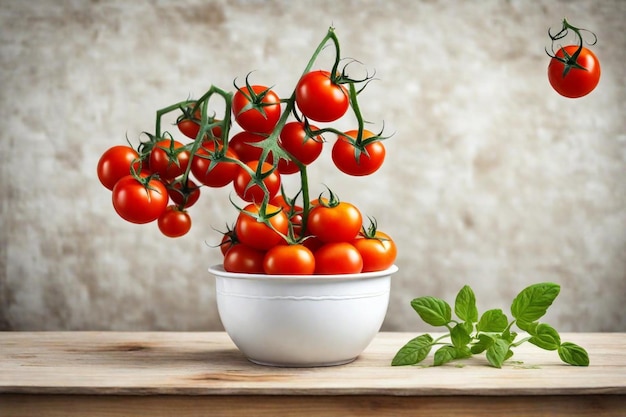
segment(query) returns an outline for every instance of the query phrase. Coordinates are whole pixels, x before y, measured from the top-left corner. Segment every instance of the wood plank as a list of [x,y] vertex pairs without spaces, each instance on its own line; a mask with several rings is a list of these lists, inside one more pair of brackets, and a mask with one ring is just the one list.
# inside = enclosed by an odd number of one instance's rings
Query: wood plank
[[[546,352],[528,343],[516,349],[515,360],[498,369],[487,366],[483,356],[439,367],[391,367],[390,363],[396,351],[416,334],[406,333],[381,333],[355,362],[344,366],[303,369],[266,367],[250,363],[236,348],[225,333],[123,332],[4,332],[0,334],[0,394],[156,395],[271,395],[275,396],[328,395],[450,396],[571,395],[626,394],[626,333],[590,334],[575,333],[562,335],[563,339],[580,344],[588,350],[591,360],[590,367],[575,367],[562,364],[556,352]],[[433,363],[431,355],[425,363]]]
[[320,416],[365,417],[369,416],[386,417],[456,417],[460,416],[469,417],[567,417],[623,417],[626,413],[626,402],[623,397],[615,395],[596,395],[572,397],[567,396],[513,397],[496,396],[410,397],[376,396],[150,396],[31,395],[0,395],[0,414],[4,417],[85,417],[109,417],[119,415],[127,417],[141,416],[162,417],[171,416],[184,417],[213,416],[236,417],[251,415],[262,417],[282,416],[287,417]]

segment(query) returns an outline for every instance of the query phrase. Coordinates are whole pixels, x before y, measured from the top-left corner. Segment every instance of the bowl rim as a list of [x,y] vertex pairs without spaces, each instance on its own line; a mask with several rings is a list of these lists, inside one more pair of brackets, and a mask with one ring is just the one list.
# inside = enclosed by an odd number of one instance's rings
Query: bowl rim
[[207,271],[216,277],[219,277],[232,279],[253,280],[291,281],[302,281],[306,280],[313,281],[326,281],[349,280],[356,280],[389,276],[397,272],[399,268],[395,264],[385,270],[361,273],[339,274],[294,275],[272,275],[264,274],[238,273],[225,271],[223,264],[217,264],[209,267]]

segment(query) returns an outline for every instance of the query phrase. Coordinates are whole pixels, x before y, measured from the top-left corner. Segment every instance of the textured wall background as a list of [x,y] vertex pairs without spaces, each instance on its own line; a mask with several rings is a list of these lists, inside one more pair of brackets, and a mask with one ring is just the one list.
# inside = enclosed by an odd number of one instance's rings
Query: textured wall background
[[[420,330],[421,323],[408,304],[414,296],[433,295],[452,300],[461,285],[471,284],[482,308],[507,308],[514,295],[527,284],[548,280],[562,284],[562,293],[546,319],[562,331],[626,331],[626,80],[625,1],[454,1],[210,1],[192,0],[135,2],[117,1],[36,1],[0,0],[0,277],[0,330],[104,329],[213,330],[221,328],[214,301],[214,282],[205,269],[220,260],[217,251],[206,245],[220,238],[212,227],[221,228],[235,219],[224,189],[205,195],[191,211],[195,223],[190,235],[174,241],[161,236],[155,225],[137,226],[125,223],[113,212],[109,192],[100,185],[94,171],[102,151],[153,129],[155,110],[190,96],[199,97],[212,83],[227,88],[254,69],[254,81],[276,86],[277,92],[288,96],[317,43],[334,24],[345,56],[357,58],[381,79],[368,87],[361,102],[366,118],[384,124],[396,136],[388,142],[388,163],[371,179],[347,178],[336,171],[326,157],[311,172],[315,192],[328,182],[343,199],[352,201],[396,239],[401,248],[385,330]],[[602,79],[596,91],[581,100],[566,100],[552,91],[546,78],[548,27],[559,28],[562,18],[595,31],[600,40],[594,50],[602,61]]]

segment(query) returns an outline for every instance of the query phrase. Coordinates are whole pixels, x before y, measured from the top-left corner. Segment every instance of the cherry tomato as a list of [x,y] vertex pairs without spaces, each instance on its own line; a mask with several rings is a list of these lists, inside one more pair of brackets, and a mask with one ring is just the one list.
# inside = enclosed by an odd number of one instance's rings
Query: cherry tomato
[[191,218],[187,212],[179,209],[175,205],[170,205],[165,210],[158,218],[158,226],[160,230],[165,236],[173,238],[180,237],[186,234],[191,229]]
[[[357,161],[355,150],[355,146],[343,136],[339,136],[332,149],[332,159],[336,167],[343,172],[349,175],[356,176],[363,176],[371,174],[379,169],[382,165],[384,161],[386,153],[385,148],[381,141],[375,141],[370,143],[365,146],[365,152],[361,152]],[[375,135],[372,132],[364,130],[362,137],[364,140]],[[346,131],[346,135],[356,138],[358,134],[357,130]]]
[[243,131],[236,134],[230,139],[228,148],[233,150],[241,161],[245,163],[253,161],[257,161],[260,159],[262,152],[262,148],[251,144],[257,143],[265,139],[267,136],[260,135],[245,131]]
[[178,180],[172,182],[168,188],[168,193],[171,199],[176,205],[181,207],[188,208],[192,206],[196,203],[200,196],[200,189],[192,179],[188,179],[184,188],[182,182]]
[[281,275],[291,274],[298,275],[312,275],[315,271],[315,258],[312,252],[305,246],[297,244],[291,245],[277,245],[268,250],[264,258],[263,266],[266,274]]
[[224,269],[229,272],[240,273],[251,273],[260,274],[264,273],[263,264],[265,252],[240,243],[232,246],[225,254],[223,262]]
[[322,205],[317,205],[310,210],[307,223],[307,229],[309,233],[316,236],[323,242],[350,242],[357,236],[362,226],[362,216],[359,210],[353,204],[346,202],[340,202],[336,205],[331,207]]
[[199,132],[200,128],[200,124],[193,120],[186,118],[178,120],[177,125],[180,131],[186,136],[190,138],[195,139]]
[[[107,189],[112,190],[115,185],[121,178],[131,174],[130,168],[134,160],[138,160],[139,156],[135,150],[128,146],[118,145],[120,146],[114,146],[105,151],[100,158],[97,167],[97,174],[100,181]],[[139,171],[139,164],[137,163],[134,168]]]
[[570,98],[578,98],[586,95],[595,89],[599,82],[601,72],[599,60],[593,52],[587,48],[583,47],[575,63],[585,68],[570,67],[566,75],[564,74],[565,64],[557,58],[563,59],[565,56],[564,51],[570,57],[575,53],[579,46],[575,45],[570,45],[559,49],[556,53],[556,58],[551,58],[548,68],[548,76],[550,84],[560,95]]
[[158,174],[161,179],[170,180],[182,175],[186,170],[189,163],[190,153],[185,148],[183,144],[172,139],[167,139],[156,142],[150,153],[149,164],[152,172]]
[[[198,149],[191,163],[191,171],[195,178],[201,183],[210,187],[222,187],[232,182],[240,169],[239,165],[234,162],[220,161],[211,167],[212,157],[212,153],[215,152],[215,144],[212,142],[205,142],[202,147]],[[229,147],[226,152],[226,157],[237,160],[237,156]]]
[[[305,165],[309,165],[317,159],[321,153],[323,148],[323,138],[319,135],[313,138],[307,137],[304,123],[298,122],[290,122],[285,124],[280,134],[280,146],[297,160]],[[314,131],[319,129],[314,126],[309,126]]]
[[363,265],[362,272],[382,271],[392,266],[397,256],[397,248],[395,242],[385,233],[380,231],[376,231],[375,236],[370,238],[362,235],[352,241],[353,246],[359,251],[363,260]]
[[196,139],[200,129],[201,111],[199,107],[192,113],[195,103],[192,102],[187,105],[187,107],[181,116],[177,120],[177,125],[181,133],[188,137],[192,139]]
[[152,222],[158,218],[166,209],[169,199],[166,187],[162,182],[156,179],[151,179],[146,186],[139,181],[131,174],[119,180],[113,189],[112,198],[114,208],[120,217],[132,223],[141,224]]
[[280,159],[277,166],[277,169],[280,174],[288,175],[296,173],[300,171],[300,167],[294,162],[290,160],[284,159]]
[[[236,122],[245,130],[256,133],[270,133],[276,125],[280,117],[281,113],[280,99],[272,90],[265,86],[258,85],[254,85],[249,87],[244,87],[235,93],[232,100],[232,109]],[[253,95],[257,97],[258,102],[255,102]],[[246,108],[251,105],[252,103],[252,108]]]
[[345,114],[349,106],[349,95],[346,88],[342,85],[334,84],[328,71],[316,70],[303,75],[296,86],[296,103],[298,107],[306,117],[312,120],[320,122],[331,122],[337,120]]
[[351,244],[347,242],[333,242],[322,245],[315,253],[315,274],[338,274],[361,273],[363,265],[363,260],[357,249]]
[[240,242],[256,249],[267,250],[285,241],[281,235],[286,235],[288,231],[288,219],[284,212],[278,207],[268,204],[266,210],[266,214],[277,213],[268,219],[272,228],[265,223],[258,220],[253,216],[259,214],[259,206],[252,204],[248,204],[238,216],[235,225],[235,232]]
[[[245,201],[252,202],[261,203],[265,195],[263,189],[257,184],[250,185],[252,178],[247,171],[241,167],[233,182],[234,188],[238,196]],[[267,175],[262,181],[267,189],[271,200],[279,192],[281,181],[279,173],[276,172],[272,164],[265,162],[261,166],[262,175]],[[245,164],[251,169],[256,172],[260,161],[252,161]]]

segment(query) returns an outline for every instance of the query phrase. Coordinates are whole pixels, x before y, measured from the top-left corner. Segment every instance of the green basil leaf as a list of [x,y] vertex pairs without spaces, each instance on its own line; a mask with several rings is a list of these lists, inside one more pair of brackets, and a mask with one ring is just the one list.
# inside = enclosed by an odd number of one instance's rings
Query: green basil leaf
[[493,309],[485,312],[481,317],[479,322],[477,326],[477,331],[486,332],[501,332],[505,330],[508,325],[508,318],[504,314],[501,309]]
[[536,329],[539,323],[537,322],[528,323],[526,322],[517,320],[516,324],[520,329],[525,331],[529,333],[530,335],[534,335],[536,333]]
[[458,348],[465,347],[471,340],[470,336],[467,332],[465,327],[463,323],[459,323],[451,329],[450,334],[452,343],[454,347]]
[[439,366],[449,362],[456,359],[456,349],[450,345],[446,345],[441,347],[435,352],[434,359],[434,365]]
[[476,305],[476,300],[475,295],[472,289],[466,284],[458,293],[455,302],[455,314],[463,321],[472,323],[478,321],[478,311]]
[[444,326],[451,321],[451,308],[448,303],[441,299],[429,296],[422,297],[412,300],[411,305],[415,311],[419,314],[423,321],[433,326]]
[[473,333],[474,327],[474,323],[472,322],[462,322],[464,323],[459,323],[459,325],[463,326],[467,334],[470,335]]
[[552,351],[553,350],[557,350],[561,344],[560,336],[558,332],[548,324],[541,323],[537,325],[535,329],[535,333],[528,341],[533,344],[543,349]]
[[563,362],[576,366],[588,366],[590,361],[587,351],[583,348],[573,343],[569,342],[564,342],[559,346],[558,351],[559,356]]
[[456,359],[463,359],[468,358],[472,356],[472,352],[468,346],[466,346],[459,348],[455,348],[455,353]]
[[490,336],[486,334],[478,334],[478,341],[473,344],[470,349],[472,354],[480,354],[486,350],[494,343],[494,339]]
[[396,354],[392,361],[392,366],[397,366],[414,365],[424,360],[430,351],[432,347],[433,338],[428,334],[423,334],[411,340],[402,347]]
[[456,359],[463,359],[468,358],[472,356],[470,349],[466,346],[461,348],[457,348],[451,345],[445,345],[440,348],[435,352],[434,359],[434,365],[439,366],[449,362]]
[[510,351],[510,343],[502,338],[497,338],[491,346],[487,349],[486,354],[487,359],[491,365],[497,368],[501,368],[503,363],[508,357],[513,355],[509,353]]
[[520,323],[533,323],[543,316],[560,292],[560,285],[553,283],[540,283],[529,286],[520,292],[513,301],[511,308],[511,312],[514,318]]

